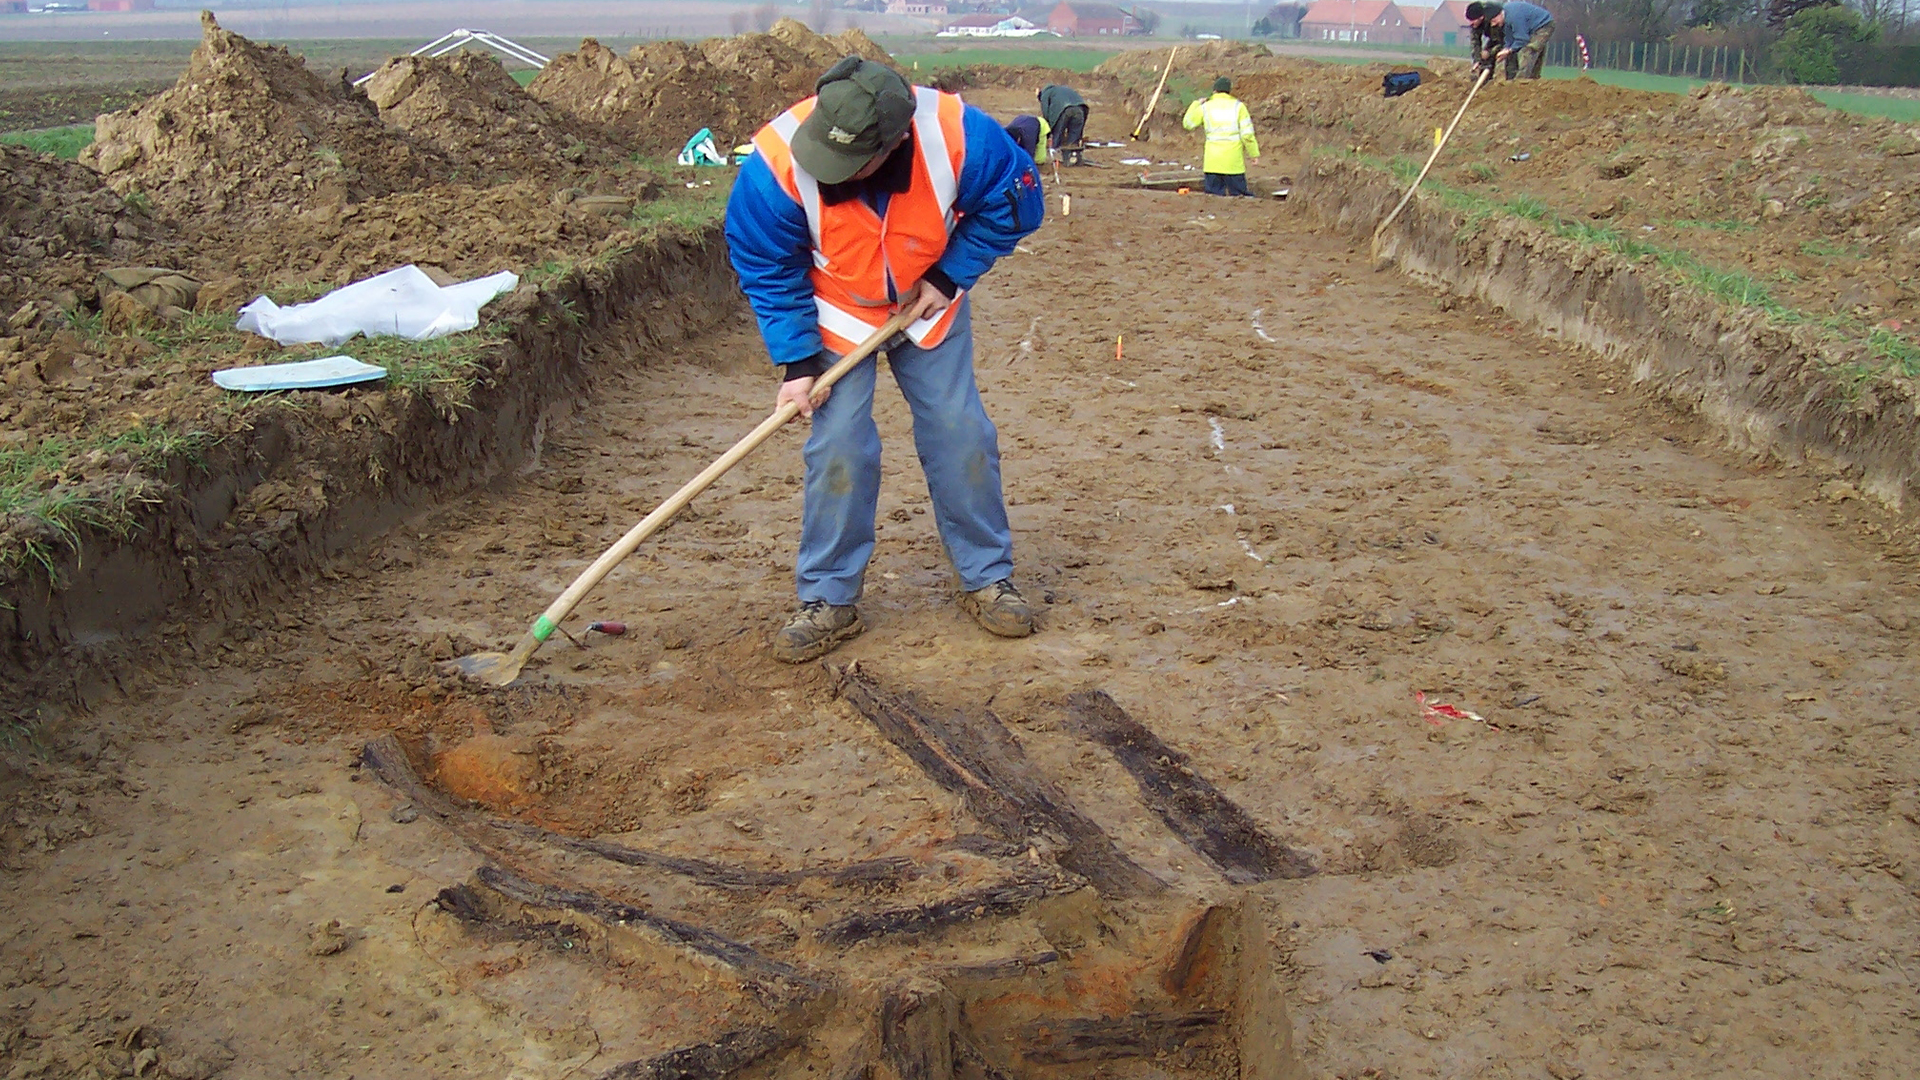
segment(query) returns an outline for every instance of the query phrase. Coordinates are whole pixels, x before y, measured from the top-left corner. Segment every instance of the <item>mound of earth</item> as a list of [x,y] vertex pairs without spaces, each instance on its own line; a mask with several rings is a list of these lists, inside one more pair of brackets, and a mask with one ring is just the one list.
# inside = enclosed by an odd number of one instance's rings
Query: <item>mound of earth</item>
[[556,58],[528,88],[533,97],[588,121],[606,125],[641,148],[658,153],[677,150],[701,127],[712,129],[720,146],[736,145],[793,102],[810,94],[819,75],[841,57],[852,53],[891,64],[891,58],[857,29],[832,37],[819,35],[793,19],[782,19],[767,33],[708,39],[695,45],[669,40],[635,47],[623,58],[591,38],[578,51]]
[[69,307],[91,296],[95,276],[103,268],[164,259],[163,249],[169,238],[169,232],[146,212],[143,201],[127,199],[104,186],[99,176],[83,166],[0,143],[0,319],[14,316],[29,301],[40,301],[49,307]]
[[243,202],[254,216],[326,203],[346,203],[421,186],[422,179],[444,175],[448,167],[443,156],[419,147],[395,128],[383,124],[369,100],[344,83],[324,81],[283,48],[262,46],[222,29],[209,14],[203,16],[203,39],[193,53],[187,71],[174,87],[125,112],[102,115],[96,122],[96,140],[80,159],[105,174],[116,191],[145,191],[164,208],[183,213],[220,212]]
[[608,166],[622,156],[602,128],[553,109],[532,97],[489,55],[463,52],[447,57],[406,56],[394,58],[373,73],[365,85],[366,94],[379,111],[380,118],[410,134],[419,143],[445,156],[463,178],[486,182],[535,174],[544,175]]

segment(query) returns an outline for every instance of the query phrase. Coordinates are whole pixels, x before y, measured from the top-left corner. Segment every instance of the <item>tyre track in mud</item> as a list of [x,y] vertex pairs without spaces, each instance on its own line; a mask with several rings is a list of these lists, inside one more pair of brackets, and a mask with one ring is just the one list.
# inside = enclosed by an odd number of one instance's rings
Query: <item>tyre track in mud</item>
[[[1264,885],[1309,1074],[1632,1075],[1687,1068],[1766,1075],[1906,1075],[1920,1055],[1910,1032],[1916,822],[1912,550],[1884,538],[1893,525],[1816,473],[1748,466],[1586,355],[1384,273],[1280,204],[1113,190],[1073,176],[1074,214],[1036,233],[976,293],[980,380],[1002,439],[1020,582],[1043,609],[1041,634],[1019,643],[990,639],[954,608],[897,396],[884,391],[878,417],[889,449],[864,636],[837,653],[945,705],[993,708],[1044,772],[1143,869],[1177,888],[1205,893],[1225,883],[1135,799],[1132,777],[1064,720],[1068,694],[1100,687],[1322,874]],[[772,665],[764,642],[787,605],[798,510],[798,433],[778,437],[588,597],[580,616],[626,620],[629,634],[576,651],[556,637],[534,671],[568,695],[450,701],[430,661],[471,642],[505,641],[596,553],[769,409],[774,386],[745,317],[673,354],[600,358],[597,394],[516,482],[436,509],[345,560],[280,623],[231,642],[218,661],[103,710],[91,767],[47,780],[54,811],[27,813],[47,842],[8,851],[5,906],[42,914],[0,945],[19,1059],[88,1041],[106,1016],[218,1041],[255,1071],[348,1067],[374,1076],[510,1059],[528,1075],[562,1075],[617,1039],[630,1057],[719,1030],[695,999],[669,1007],[638,985],[651,1035],[607,1005],[569,1015],[564,969],[539,950],[485,955],[408,925],[434,890],[466,878],[477,861],[345,768],[365,735],[393,727],[430,753],[472,728],[471,710],[538,746],[546,777],[525,815],[557,829],[631,837],[666,853],[772,868],[929,852],[961,830],[960,807],[840,701],[820,669]],[[338,917],[363,934],[338,956],[310,956],[308,925]],[[1478,712],[1486,721],[1423,721],[1415,692]],[[736,930],[748,941],[777,939],[791,911]]]

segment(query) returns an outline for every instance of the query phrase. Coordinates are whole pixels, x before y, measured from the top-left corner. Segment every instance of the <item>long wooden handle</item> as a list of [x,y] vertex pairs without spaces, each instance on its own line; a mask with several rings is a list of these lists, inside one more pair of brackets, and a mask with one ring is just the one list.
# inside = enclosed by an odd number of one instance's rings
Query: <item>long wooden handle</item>
[[1489,68],[1483,72],[1468,94],[1414,182],[1396,206],[1377,228],[1373,236],[1373,249],[1377,252],[1380,240],[1386,229],[1409,202],[1431,168],[1479,89],[1490,77],[1493,71]]
[[1170,73],[1178,50],[1178,45],[1170,49],[1168,62],[1152,95],[1140,121],[1134,130],[1131,137],[1135,139],[1139,138],[1149,119]]
[[[542,614],[528,633],[537,643],[544,641],[589,591],[596,587],[610,571],[696,497],[800,412],[798,402],[784,403],[742,439],[647,515],[587,568]],[[898,313],[849,353],[816,379],[812,392],[816,403],[826,390],[910,324],[905,312]]]

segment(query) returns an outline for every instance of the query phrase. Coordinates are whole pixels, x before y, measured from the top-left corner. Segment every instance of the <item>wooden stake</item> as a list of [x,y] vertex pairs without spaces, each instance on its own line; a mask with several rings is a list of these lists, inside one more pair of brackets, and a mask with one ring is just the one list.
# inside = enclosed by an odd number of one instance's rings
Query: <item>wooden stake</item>
[[1134,140],[1141,139],[1144,130],[1170,73],[1179,47],[1175,45],[1170,51],[1168,61],[1157,86],[1147,105],[1146,109],[1130,137]]

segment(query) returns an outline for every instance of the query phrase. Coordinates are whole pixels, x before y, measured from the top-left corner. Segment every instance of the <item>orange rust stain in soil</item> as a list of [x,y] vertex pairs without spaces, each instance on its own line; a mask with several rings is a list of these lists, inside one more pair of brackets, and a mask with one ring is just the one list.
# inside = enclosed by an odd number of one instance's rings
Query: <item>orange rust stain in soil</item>
[[1077,967],[1064,973],[1062,992],[1057,996],[1022,991],[982,999],[969,1007],[971,1011],[986,1015],[1085,1017],[1090,1009],[1102,1016],[1124,1016],[1136,1009],[1136,989],[1141,968],[1135,964],[1102,964]]
[[484,805],[497,811],[513,811],[530,805],[539,799],[539,787],[543,774],[536,747],[531,740],[494,734],[490,730],[482,732],[442,753],[435,759],[436,777],[440,787],[454,796]]

